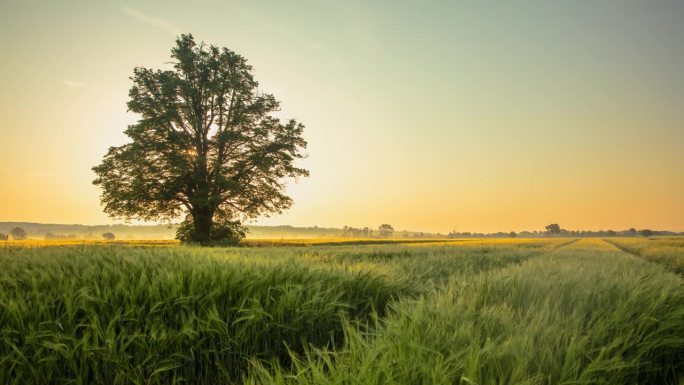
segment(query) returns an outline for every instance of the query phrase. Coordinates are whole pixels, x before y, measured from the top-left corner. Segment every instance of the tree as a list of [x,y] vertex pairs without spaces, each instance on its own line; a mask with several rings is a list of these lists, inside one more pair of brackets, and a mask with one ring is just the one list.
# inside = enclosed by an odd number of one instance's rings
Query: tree
[[15,227],[10,231],[10,235],[12,236],[14,240],[23,240],[27,238],[27,233],[23,228],[19,227]]
[[546,232],[552,235],[556,235],[560,234],[561,230],[559,225],[557,224],[550,224],[546,226],[545,225]]
[[367,238],[372,236],[373,230],[368,227],[360,228],[356,228],[349,226],[344,226],[341,235],[345,237],[363,238]]
[[0,240],[8,240],[8,235],[3,233],[0,233]]
[[111,232],[106,232],[102,234],[102,237],[106,240],[114,240],[115,238],[115,234]]
[[513,231],[512,231],[507,235],[511,238],[513,238],[517,237],[517,233]]
[[378,231],[381,237],[389,237],[395,232],[394,227],[388,224],[383,224],[379,226]]
[[284,192],[284,178],[308,176],[308,170],[294,166],[308,143],[301,137],[304,126],[292,119],[284,123],[271,115],[279,109],[279,103],[272,95],[259,92],[250,67],[243,57],[225,48],[196,44],[192,35],[181,35],[172,50],[173,70],[135,69],[129,94],[128,110],[141,115],[137,123],[124,130],[131,142],[122,146],[110,148],[100,165],[93,168],[98,177],[92,182],[102,188],[101,200],[105,212],[114,217],[129,219],[170,221],[185,215],[185,220],[179,227],[178,238],[187,242],[205,243],[219,241],[237,243],[247,230],[241,223],[245,220],[282,211],[291,206],[292,201]]
[[644,229],[640,231],[641,235],[645,237],[649,237],[654,235],[652,230],[646,229]]

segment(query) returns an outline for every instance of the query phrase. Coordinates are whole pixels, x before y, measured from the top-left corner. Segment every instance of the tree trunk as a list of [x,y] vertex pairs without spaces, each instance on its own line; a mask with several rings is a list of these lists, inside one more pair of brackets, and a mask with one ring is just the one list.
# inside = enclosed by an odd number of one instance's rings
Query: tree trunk
[[193,216],[195,238],[195,242],[202,244],[206,244],[212,241],[211,237],[211,233],[213,222],[213,214],[214,210],[210,207],[209,203],[210,186],[209,188],[206,152],[206,138],[201,135],[201,128],[197,128],[198,136],[196,139],[197,163],[196,169],[197,173],[195,181],[196,189]]
[[194,241],[203,244],[209,243],[211,240],[211,231],[213,223],[213,214],[208,207],[202,207],[194,209],[192,214],[193,218],[194,230]]

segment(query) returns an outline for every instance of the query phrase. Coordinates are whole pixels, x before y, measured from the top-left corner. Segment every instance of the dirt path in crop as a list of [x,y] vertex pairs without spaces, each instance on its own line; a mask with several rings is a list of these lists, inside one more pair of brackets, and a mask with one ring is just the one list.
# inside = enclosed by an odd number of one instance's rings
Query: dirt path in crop
[[562,248],[568,247],[569,246],[579,241],[578,237],[574,239],[572,239],[554,246],[551,250],[550,252],[554,252]]
[[681,262],[677,262],[676,256],[664,254],[665,255],[650,255],[648,254],[644,255],[640,250],[632,248],[611,240],[603,239],[607,244],[611,245],[615,249],[646,262],[659,265],[672,272],[681,276],[684,276],[684,269]]
[[602,239],[604,242],[610,245],[615,249],[626,253],[636,257],[641,257],[641,255],[637,253],[633,250],[631,250],[617,243],[604,239]]

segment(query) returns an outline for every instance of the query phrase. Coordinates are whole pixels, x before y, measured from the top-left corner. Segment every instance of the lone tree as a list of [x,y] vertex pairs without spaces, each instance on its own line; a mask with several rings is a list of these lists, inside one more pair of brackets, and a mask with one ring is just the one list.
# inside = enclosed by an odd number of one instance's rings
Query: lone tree
[[23,228],[19,227],[14,227],[10,232],[10,233],[14,240],[25,240],[27,237],[27,233]]
[[291,206],[293,200],[284,194],[284,177],[308,176],[308,170],[294,166],[308,143],[301,137],[304,126],[294,120],[282,122],[271,114],[279,110],[279,103],[272,95],[259,92],[250,67],[243,57],[227,49],[196,43],[192,35],[181,35],[172,50],[173,70],[135,69],[132,77],[133,85],[129,92],[128,110],[140,114],[140,121],[124,130],[131,142],[118,147],[111,147],[100,165],[93,168],[98,177],[92,182],[102,188],[101,200],[105,212],[114,217],[145,220],[172,220],[185,214],[185,219],[178,228],[177,236],[181,241],[197,243],[222,242],[237,243],[245,234],[244,220],[281,211]]
[[102,238],[106,240],[114,240],[115,238],[115,234],[111,232],[106,232],[102,234]]

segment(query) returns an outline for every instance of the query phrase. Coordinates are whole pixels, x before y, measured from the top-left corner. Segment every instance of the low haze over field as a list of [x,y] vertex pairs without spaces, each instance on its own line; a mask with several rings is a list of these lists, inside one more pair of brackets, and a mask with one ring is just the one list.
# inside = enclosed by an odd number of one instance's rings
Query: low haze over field
[[303,136],[309,143],[302,164],[312,175],[287,187],[295,205],[284,214],[259,220],[257,224],[335,227],[392,224],[397,228],[439,232],[537,229],[556,221],[571,229],[648,228],[684,231],[684,150],[684,22],[684,1],[593,1],[553,2],[529,1],[494,4],[476,1],[444,2],[310,2],[172,1],[119,2],[7,0],[0,2],[0,45],[2,49],[0,100],[0,221],[100,224],[113,223],[102,211],[91,168],[99,163],[109,146],[125,144],[124,128],[138,119],[125,111],[134,66],[164,68],[177,35],[192,32],[197,40],[229,48],[246,57],[263,89],[274,94],[282,104],[282,118],[294,117],[306,125]]

